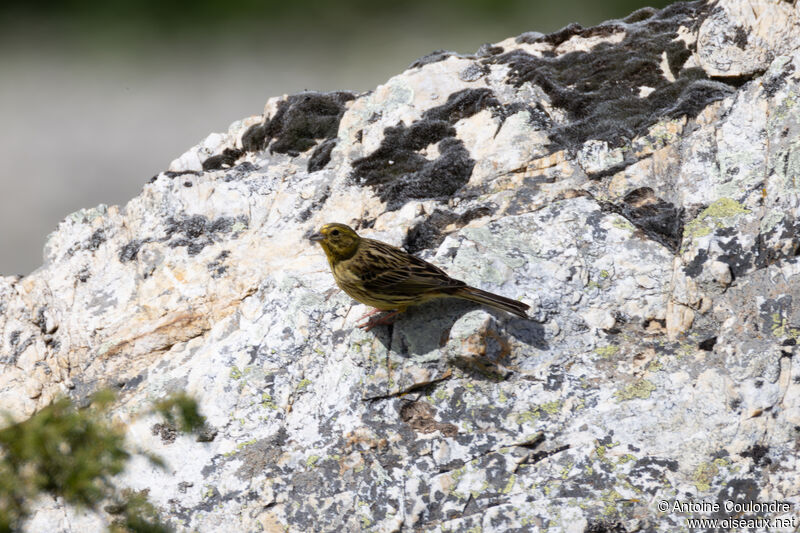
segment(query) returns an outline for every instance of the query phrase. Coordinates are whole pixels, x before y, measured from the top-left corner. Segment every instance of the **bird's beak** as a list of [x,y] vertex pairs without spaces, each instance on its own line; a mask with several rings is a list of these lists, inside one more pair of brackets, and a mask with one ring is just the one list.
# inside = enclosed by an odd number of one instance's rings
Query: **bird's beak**
[[313,233],[309,238],[310,241],[315,242],[319,242],[325,239],[324,235],[320,233]]

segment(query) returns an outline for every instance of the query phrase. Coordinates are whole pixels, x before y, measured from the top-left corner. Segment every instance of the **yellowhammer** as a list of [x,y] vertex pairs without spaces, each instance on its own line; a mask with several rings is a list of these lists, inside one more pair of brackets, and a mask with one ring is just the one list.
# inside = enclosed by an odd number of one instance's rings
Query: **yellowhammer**
[[353,298],[376,309],[362,319],[382,311],[394,311],[380,319],[372,319],[358,326],[368,331],[376,325],[389,323],[390,319],[410,306],[441,297],[456,297],[487,305],[513,314],[522,318],[528,318],[525,312],[529,306],[521,302],[469,286],[462,281],[451,278],[441,269],[398,248],[376,240],[360,237],[353,229],[343,224],[331,223],[323,226],[319,232],[310,236],[310,240],[321,245],[327,257],[337,285]]

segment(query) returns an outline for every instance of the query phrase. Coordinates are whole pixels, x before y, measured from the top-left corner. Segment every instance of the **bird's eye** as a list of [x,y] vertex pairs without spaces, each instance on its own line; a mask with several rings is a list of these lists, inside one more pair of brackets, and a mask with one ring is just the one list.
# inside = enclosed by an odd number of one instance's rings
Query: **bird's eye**
[[331,233],[332,236],[339,236],[340,232],[338,229],[334,229]]

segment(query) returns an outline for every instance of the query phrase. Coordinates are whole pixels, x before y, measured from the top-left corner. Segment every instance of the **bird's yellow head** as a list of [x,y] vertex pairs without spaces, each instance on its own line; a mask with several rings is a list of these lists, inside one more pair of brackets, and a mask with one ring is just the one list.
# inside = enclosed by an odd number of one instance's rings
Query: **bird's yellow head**
[[330,223],[322,226],[318,232],[311,235],[309,239],[320,244],[326,254],[331,265],[334,265],[336,262],[348,259],[356,253],[361,239],[355,231],[347,225],[336,223]]

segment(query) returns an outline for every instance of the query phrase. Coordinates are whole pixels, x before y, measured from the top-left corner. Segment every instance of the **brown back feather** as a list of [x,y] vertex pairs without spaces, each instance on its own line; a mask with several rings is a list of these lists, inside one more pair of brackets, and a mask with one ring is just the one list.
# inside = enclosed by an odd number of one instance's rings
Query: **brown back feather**
[[451,278],[441,269],[400,249],[382,242],[363,238],[357,256],[365,260],[353,262],[359,265],[357,274],[367,290],[379,293],[390,294],[401,294],[410,295],[434,291],[446,291],[466,286],[464,282]]

